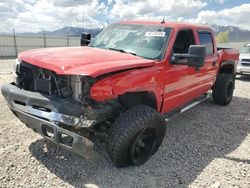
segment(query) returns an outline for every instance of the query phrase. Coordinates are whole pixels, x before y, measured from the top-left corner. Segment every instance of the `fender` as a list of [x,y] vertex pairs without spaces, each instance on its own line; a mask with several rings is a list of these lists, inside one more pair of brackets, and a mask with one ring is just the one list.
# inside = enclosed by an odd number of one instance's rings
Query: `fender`
[[98,81],[91,87],[90,91],[90,95],[93,100],[99,102],[116,98],[119,96],[129,92],[146,92],[153,93],[156,99],[157,105],[157,110],[160,111],[161,105],[163,100],[164,84],[165,76],[163,72],[164,70],[164,63],[160,63],[152,67],[136,69],[131,70],[107,77]]
[[223,72],[226,73],[230,73],[234,75],[236,74],[236,62],[232,61],[224,61],[220,64],[219,73]]

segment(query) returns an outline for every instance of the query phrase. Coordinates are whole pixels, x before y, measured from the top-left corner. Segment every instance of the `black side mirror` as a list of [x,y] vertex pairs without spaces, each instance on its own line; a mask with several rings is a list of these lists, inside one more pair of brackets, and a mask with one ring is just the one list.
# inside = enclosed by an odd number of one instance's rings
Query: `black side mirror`
[[82,33],[81,36],[81,46],[87,46],[91,41],[91,34],[89,33]]
[[[181,53],[173,54],[173,56],[171,58],[171,63],[176,64],[187,65],[191,67],[193,67],[197,70],[203,66],[204,66],[206,53],[206,47],[203,45],[191,45],[189,48],[189,53],[187,54],[179,54]],[[180,61],[181,59],[185,59],[186,57],[187,61]]]
[[194,67],[197,69],[198,69],[204,66],[205,62],[206,51],[206,47],[203,45],[192,45],[189,47],[189,51],[188,64],[189,66]]

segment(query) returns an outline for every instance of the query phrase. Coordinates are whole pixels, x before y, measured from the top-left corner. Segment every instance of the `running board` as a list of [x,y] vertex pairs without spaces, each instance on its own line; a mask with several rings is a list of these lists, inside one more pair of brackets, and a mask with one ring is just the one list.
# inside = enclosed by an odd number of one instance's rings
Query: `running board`
[[207,100],[209,97],[208,93],[206,93],[201,96],[197,98],[191,102],[179,108],[177,108],[177,109],[165,114],[164,115],[165,120],[168,121],[172,118],[191,109],[201,103]]

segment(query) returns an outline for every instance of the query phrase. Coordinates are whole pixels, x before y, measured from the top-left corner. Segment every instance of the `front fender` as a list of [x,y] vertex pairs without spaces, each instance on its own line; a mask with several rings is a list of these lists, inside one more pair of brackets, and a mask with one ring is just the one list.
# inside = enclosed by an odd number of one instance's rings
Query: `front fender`
[[154,67],[135,69],[131,70],[111,76],[103,79],[95,83],[91,88],[90,92],[91,98],[98,102],[112,99],[116,98],[120,95],[130,92],[149,92],[154,94],[157,102],[157,109],[160,111],[161,106],[163,98],[164,85],[165,77],[163,73],[163,66],[154,66]]

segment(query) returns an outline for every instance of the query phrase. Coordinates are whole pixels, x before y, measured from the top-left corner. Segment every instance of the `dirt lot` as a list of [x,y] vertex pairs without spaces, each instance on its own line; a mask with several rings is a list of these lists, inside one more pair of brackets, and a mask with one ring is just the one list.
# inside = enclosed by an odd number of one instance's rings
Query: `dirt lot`
[[[212,187],[216,188],[221,187],[250,187],[250,77],[237,77],[236,85],[235,96],[231,104],[226,107],[221,107],[214,104],[209,100],[202,104],[168,122],[166,136],[158,152],[144,165],[140,167],[131,167],[122,169],[118,169],[114,167],[105,151],[103,143],[97,144],[100,150],[101,158],[96,162],[87,161],[77,156],[46,141],[39,135],[26,128],[9,110],[1,94],[0,97],[0,187],[110,187]],[[0,85],[7,83],[11,80],[11,76],[6,74],[0,74]]]

